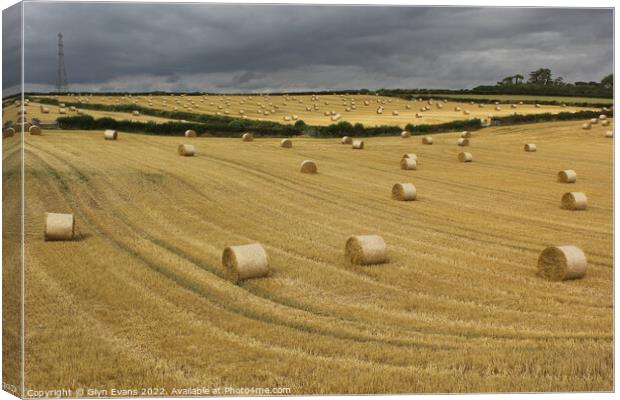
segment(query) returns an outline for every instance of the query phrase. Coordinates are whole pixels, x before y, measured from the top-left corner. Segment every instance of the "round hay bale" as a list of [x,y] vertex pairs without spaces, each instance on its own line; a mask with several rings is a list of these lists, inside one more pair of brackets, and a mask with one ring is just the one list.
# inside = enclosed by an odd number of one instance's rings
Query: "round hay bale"
[[[392,190],[392,198],[396,200],[403,201],[412,201],[416,199],[416,190],[415,186],[411,183],[398,183],[393,185]],[[400,161],[411,161],[415,162],[414,160],[408,159],[403,159]]]
[[197,134],[195,130],[194,130],[188,129],[190,130],[186,130],[184,134],[185,137],[197,137]]
[[470,111],[466,110],[463,110],[463,114],[466,115],[470,115]]
[[6,138],[11,137],[15,135],[15,129],[11,127],[10,127],[3,129],[3,138]]
[[599,115],[599,120],[606,120],[607,118],[608,117],[604,114],[600,114],[602,115]]
[[411,135],[411,133],[407,131],[402,131],[401,134],[401,138],[409,138]]
[[280,145],[283,148],[292,148],[293,144],[293,143],[290,139],[286,138],[281,140]]
[[254,138],[252,133],[248,132],[247,132],[242,135],[242,140],[245,142],[249,142],[253,141]]
[[602,126],[609,126],[610,121],[608,120],[602,120],[601,123]]
[[29,129],[28,132],[29,130],[30,135],[42,135],[42,131],[40,127],[36,125],[31,125]]
[[536,152],[536,145],[534,144],[525,144],[524,147],[524,151],[527,152]]
[[417,161],[417,155],[414,153],[407,153],[405,154],[404,154],[402,158],[409,158]]
[[104,139],[107,140],[116,140],[117,138],[117,131],[115,130],[110,130],[108,129],[104,131]]
[[537,264],[539,276],[552,281],[558,281],[574,279],[580,279],[585,275],[587,263],[586,257],[583,251],[579,248],[573,245],[563,245],[565,246],[549,247],[545,248],[539,256]]
[[469,139],[465,138],[459,138],[457,144],[462,147],[471,145]]
[[399,112],[395,110],[392,112],[393,117],[394,116],[398,116],[399,114]]
[[41,108],[41,112],[45,114],[48,114],[50,111],[48,107],[44,107],[42,106]]
[[609,138],[613,138],[613,131],[606,131],[605,137]]
[[461,131],[460,137],[463,138],[471,138],[472,136],[471,132],[467,131],[463,131],[462,133]]
[[318,173],[318,169],[315,162],[310,160],[305,160],[301,163],[300,172],[304,173],[313,174]]
[[427,136],[422,139],[422,144],[428,145],[432,145],[433,143],[433,138],[429,136]]
[[354,140],[352,143],[352,148],[355,149],[364,149],[364,141],[360,140]]
[[535,104],[535,108],[539,108],[542,106],[539,104]]
[[597,118],[593,118],[591,119],[590,120],[590,124],[596,124],[598,123],[598,119]]
[[458,155],[458,160],[461,162],[471,162],[473,161],[473,157],[471,153],[467,152],[460,152]]
[[461,107],[457,106],[453,109],[458,112],[459,111],[461,111]]
[[357,236],[352,236],[347,239],[345,246],[345,257],[351,264],[360,265],[365,265],[380,264],[387,261],[387,250],[385,242],[381,236],[375,235],[361,235]]
[[178,147],[178,154],[182,156],[194,156],[195,152],[195,149],[193,145],[189,144],[180,144]]
[[585,123],[582,125],[582,129],[587,130],[591,129],[591,124],[589,123]]
[[60,109],[59,107],[59,114],[66,114],[67,110],[66,112],[66,109],[61,107]]
[[402,158],[400,162],[400,168],[404,170],[416,170],[417,168],[417,160],[412,158]]
[[139,114],[141,113],[137,110],[133,110],[135,111],[132,111],[132,115],[137,116],[141,115]]
[[348,136],[345,136],[341,138],[341,144],[352,144],[353,140],[353,138]]
[[570,210],[585,210],[587,207],[587,198],[585,194],[581,192],[566,192],[562,197],[561,202],[562,208]]
[[266,252],[262,245],[258,243],[252,243],[252,244],[229,246],[224,249],[222,256],[222,264],[226,271],[226,275],[229,280],[236,284],[243,280],[264,277],[269,274],[269,260]]
[[575,171],[573,170],[563,170],[559,172],[558,173],[558,182],[565,183],[575,183],[576,181],[577,175]]
[[518,107],[517,106],[516,104],[511,104],[511,106],[510,107],[514,109]]
[[44,235],[45,241],[56,241],[71,240],[74,238],[75,222],[73,214],[53,213],[45,213],[45,231]]

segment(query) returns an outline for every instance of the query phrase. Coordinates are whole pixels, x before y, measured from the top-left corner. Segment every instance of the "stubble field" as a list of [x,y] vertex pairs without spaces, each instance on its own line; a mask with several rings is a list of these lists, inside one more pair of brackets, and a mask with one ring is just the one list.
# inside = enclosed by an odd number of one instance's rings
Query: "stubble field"
[[[439,124],[456,120],[479,119],[486,119],[491,115],[496,117],[507,116],[516,113],[524,115],[542,113],[574,112],[582,110],[592,110],[596,108],[542,105],[538,108],[533,104],[519,104],[515,101],[516,109],[507,104],[500,104],[497,111],[494,104],[486,104],[481,107],[477,104],[458,102],[443,102],[435,100],[429,105],[428,101],[408,100],[391,97],[368,95],[319,95],[315,98],[311,95],[267,95],[263,96],[221,95],[193,96],[177,95],[160,96],[160,95],[132,96],[53,96],[61,102],[76,102],[81,101],[86,104],[133,104],[154,109],[226,116],[278,122],[286,124],[293,124],[299,119],[310,125],[328,125],[342,121],[360,123],[368,127],[387,125],[403,127],[409,123],[416,125],[423,124]],[[114,113],[113,117],[141,120],[128,113]],[[102,112],[83,109],[84,113],[94,115]],[[383,108],[382,114],[376,113],[379,107]],[[428,107],[428,111],[420,111],[424,107]],[[149,115],[142,119],[153,119]],[[337,114],[341,117],[334,119]]]
[[[580,129],[581,121],[488,128],[474,133],[470,148],[474,163],[458,163],[457,133],[435,135],[435,145],[422,146],[419,138],[365,138],[366,149],[357,152],[333,139],[293,138],[293,149],[279,148],[279,139],[258,139],[249,143],[236,139],[161,137],[120,133],[118,141],[104,141],[100,131],[49,131],[25,138],[26,193],[25,350],[26,388],[76,387],[160,387],[166,390],[188,386],[291,387],[291,394],[613,390],[612,140],[604,137],[605,128]],[[235,285],[226,280],[219,260],[225,245],[261,242],[269,253],[272,276]],[[536,276],[536,260],[543,247],[566,244],[579,245],[589,258],[585,279],[550,283]],[[378,233],[388,242],[389,263],[362,267],[348,264],[342,255],[348,235]],[[79,240],[68,242],[43,242],[44,212],[74,212]],[[573,212],[559,208],[562,193],[583,190],[590,200],[587,211]],[[416,202],[400,202],[390,199],[391,186],[398,182],[414,182],[419,193]],[[400,171],[399,158],[410,151],[419,155],[418,171]],[[555,181],[558,170],[576,169],[578,182],[568,186]],[[186,141],[196,145],[196,157],[178,157],[175,146]],[[307,158],[317,162],[319,174],[300,174],[298,165]],[[523,143],[537,143],[538,152],[524,153]]]
[[[43,104],[35,102],[30,102],[26,108],[28,109],[26,116],[30,122],[31,118],[36,118],[44,124],[49,124],[54,123],[60,117],[68,117],[80,115],[76,110],[70,110],[68,107],[65,114],[60,114],[58,106]],[[111,118],[117,120],[125,120],[141,122],[149,122],[164,123],[176,120],[156,116],[144,115],[133,115],[130,113],[85,109],[78,109],[82,115],[89,115],[95,118]],[[49,110],[47,113],[43,113],[41,107],[45,107]]]

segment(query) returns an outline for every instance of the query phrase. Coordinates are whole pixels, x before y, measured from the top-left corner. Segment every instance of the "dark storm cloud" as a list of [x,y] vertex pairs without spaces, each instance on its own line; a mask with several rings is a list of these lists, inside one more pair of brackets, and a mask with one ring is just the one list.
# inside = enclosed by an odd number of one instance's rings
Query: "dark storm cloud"
[[612,71],[613,49],[613,23],[611,10],[575,9],[426,8],[418,7],[238,5],[89,3],[25,3],[26,77],[29,88],[46,90],[54,85],[56,70],[56,32],[64,33],[66,66],[72,89],[119,90],[205,90],[238,91],[400,87],[427,87],[458,88],[493,82],[507,75],[528,72],[539,67],[549,67],[568,81],[598,80]]
[[2,33],[3,37],[2,60],[2,70],[3,68],[2,78],[3,96],[15,94],[20,92],[21,84],[21,36],[22,32],[21,27],[22,17],[21,8],[21,4],[17,4],[4,10],[2,16]]

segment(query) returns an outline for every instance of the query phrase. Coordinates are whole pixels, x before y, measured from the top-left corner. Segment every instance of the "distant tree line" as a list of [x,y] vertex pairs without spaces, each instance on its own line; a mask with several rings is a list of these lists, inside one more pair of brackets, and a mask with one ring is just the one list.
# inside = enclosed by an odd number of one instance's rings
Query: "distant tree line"
[[485,94],[513,94],[546,95],[581,97],[590,97],[613,98],[613,74],[606,75],[600,82],[591,81],[587,82],[566,83],[562,76],[554,77],[550,68],[540,68],[529,73],[527,81],[524,81],[524,76],[520,74],[508,76],[499,81],[493,86],[489,85],[476,87],[470,91],[470,93]]

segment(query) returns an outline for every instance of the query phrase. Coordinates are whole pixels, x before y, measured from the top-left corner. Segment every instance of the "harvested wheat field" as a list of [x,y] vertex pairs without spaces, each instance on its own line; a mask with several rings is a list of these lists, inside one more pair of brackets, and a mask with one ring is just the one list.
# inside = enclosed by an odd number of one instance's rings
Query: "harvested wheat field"
[[[195,157],[178,157],[177,148],[186,138],[120,133],[117,141],[105,141],[102,131],[46,131],[44,136],[25,136],[26,198],[25,389],[48,387],[158,387],[170,395],[172,388],[197,386],[288,387],[291,394],[548,391],[613,391],[612,141],[604,137],[604,126],[582,131],[580,121],[482,129],[470,146],[475,163],[459,163],[458,132],[434,135],[434,146],[424,146],[419,138],[365,138],[364,151],[355,151],[334,139],[295,138],[292,149],[280,148],[280,138],[256,138],[251,143],[235,138],[194,138]],[[572,244],[583,250],[589,263],[583,279],[555,282],[537,276],[537,260],[543,248]],[[269,276],[232,284],[221,262],[225,247],[260,242],[269,257]],[[345,242],[353,235],[379,235],[386,241],[387,262],[374,265],[351,265],[344,257]],[[45,212],[75,215],[74,241],[45,242]],[[560,200],[568,185],[557,182],[557,171],[571,168],[580,176],[569,190],[587,193],[588,209],[576,212],[561,208]],[[417,193],[415,201],[394,201],[390,193],[396,182],[413,182]],[[306,120],[299,103],[290,102],[307,123],[330,122],[321,112],[340,107],[341,99],[327,108],[321,95],[317,116]],[[385,120],[403,122],[410,119],[401,102],[386,105]],[[401,170],[398,162],[404,153],[417,154],[417,170]],[[308,158],[320,166],[318,174],[300,174],[299,164]],[[374,122],[374,103],[360,123]],[[524,143],[537,143],[536,153],[523,152]],[[400,109],[400,116],[391,117],[391,106]],[[257,106],[249,104],[243,108],[253,113]],[[5,177],[7,186],[19,175]]]
[[[49,105],[33,102],[30,103],[27,107],[28,112],[27,116],[29,120],[32,118],[36,118],[45,123],[54,123],[58,117],[68,117],[80,115],[89,115],[95,118],[103,118],[105,117],[117,120],[125,120],[141,122],[151,122],[164,123],[176,120],[147,115],[133,115],[129,113],[85,109],[81,108],[77,108],[74,110],[67,109],[66,114],[63,115],[59,113],[59,106]],[[46,107],[48,111],[47,114],[43,112],[41,107]]]
[[[438,124],[456,120],[485,119],[491,115],[497,117],[519,114],[574,112],[581,110],[595,110],[595,107],[565,107],[546,105],[536,108],[534,104],[517,105],[514,109],[506,105],[498,112],[493,104],[485,104],[482,108],[477,104],[458,102],[426,101],[408,100],[392,97],[369,95],[319,95],[186,95],[100,96],[82,97],[65,95],[61,96],[48,96],[63,102],[110,105],[115,104],[133,104],[154,109],[226,116],[278,122],[284,124],[293,124],[300,120],[312,125],[328,125],[342,121],[353,123],[361,123],[365,126],[396,125],[403,127],[409,123],[417,124]],[[424,107],[428,107],[427,111],[420,111]],[[382,113],[376,112],[381,107]],[[93,117],[97,114],[89,112]],[[454,111],[457,106],[460,110]]]

